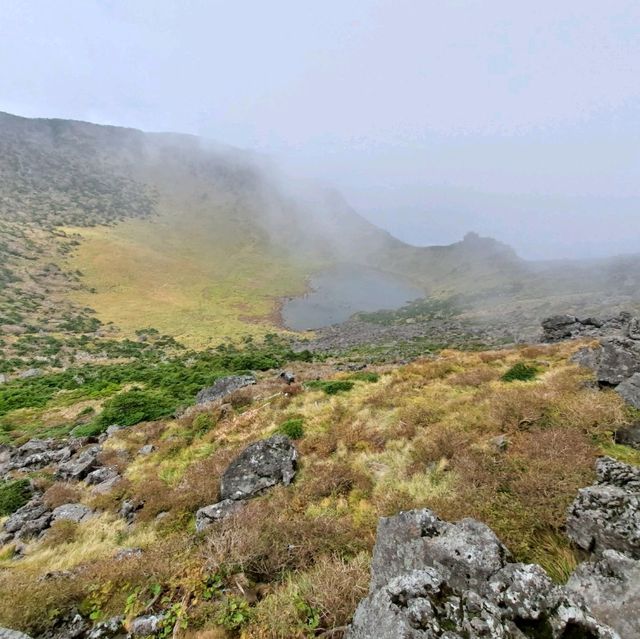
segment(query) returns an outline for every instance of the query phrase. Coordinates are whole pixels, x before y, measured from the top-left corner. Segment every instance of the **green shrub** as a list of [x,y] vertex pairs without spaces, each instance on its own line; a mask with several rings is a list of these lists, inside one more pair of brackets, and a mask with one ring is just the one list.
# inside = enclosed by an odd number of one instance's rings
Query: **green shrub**
[[231,595],[222,603],[222,606],[217,615],[215,621],[219,625],[230,631],[237,631],[249,621],[251,617],[251,609],[247,601],[239,597]]
[[158,390],[144,390],[135,388],[119,394],[106,402],[103,410],[96,422],[106,428],[110,425],[115,424],[125,427],[134,425],[143,421],[153,421],[169,415],[176,408],[176,400],[166,393]]
[[110,424],[103,423],[99,420],[94,420],[92,422],[74,427],[71,432],[71,435],[75,437],[90,437],[99,435],[106,431],[106,430]]
[[31,494],[30,482],[26,479],[11,481],[9,480],[0,482],[0,516],[6,516],[12,514],[29,501]]
[[304,435],[304,430],[303,426],[304,420],[303,418],[293,418],[288,420],[287,420],[279,426],[278,431],[280,433],[286,435],[292,439],[301,439]]
[[334,395],[343,392],[348,392],[353,388],[355,383],[349,380],[335,380],[331,381],[321,380],[316,380],[305,383],[307,387],[316,390],[321,390],[329,395]]
[[213,418],[210,414],[206,413],[199,413],[193,420],[192,425],[192,429],[196,435],[200,435],[205,433],[215,426],[215,422]]
[[378,373],[367,371],[359,371],[350,375],[349,379],[356,381],[361,381],[370,383],[374,383],[378,382],[380,377]]
[[537,376],[538,370],[535,366],[519,362],[509,369],[500,379],[505,382],[520,381],[531,381]]

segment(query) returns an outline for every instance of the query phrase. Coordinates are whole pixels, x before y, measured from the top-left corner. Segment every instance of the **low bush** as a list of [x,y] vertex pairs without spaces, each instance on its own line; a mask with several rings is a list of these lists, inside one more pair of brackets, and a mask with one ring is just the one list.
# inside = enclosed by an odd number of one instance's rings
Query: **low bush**
[[531,381],[537,376],[538,370],[535,366],[526,364],[522,362],[519,362],[511,367],[500,379],[505,382],[522,381]]
[[176,400],[165,392],[154,390],[144,390],[135,388],[119,394],[105,403],[104,409],[97,419],[96,424],[106,429],[109,425],[116,424],[123,427],[131,426],[143,421],[153,421],[169,415],[176,408]]
[[367,382],[370,383],[374,383],[378,382],[380,378],[379,374],[374,372],[368,371],[359,371],[349,376],[350,380]]
[[303,426],[304,422],[304,418],[293,418],[287,420],[280,425],[278,429],[279,433],[286,435],[292,439],[301,439],[304,435],[304,428]]
[[29,501],[31,494],[30,482],[26,479],[11,481],[9,480],[0,482],[0,516],[6,516],[12,514]]
[[334,395],[343,392],[349,392],[354,386],[354,382],[350,380],[315,380],[306,383],[307,387],[314,390],[320,390],[329,395]]

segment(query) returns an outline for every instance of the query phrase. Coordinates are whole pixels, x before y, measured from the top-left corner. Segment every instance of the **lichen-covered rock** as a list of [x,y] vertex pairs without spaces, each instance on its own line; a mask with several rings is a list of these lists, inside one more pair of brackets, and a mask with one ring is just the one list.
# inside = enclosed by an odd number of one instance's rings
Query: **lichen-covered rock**
[[88,634],[86,639],[126,639],[128,633],[126,631],[124,627],[124,617],[120,616],[117,616],[98,623],[94,626]]
[[73,447],[63,442],[50,439],[43,440],[39,439],[32,439],[13,451],[8,466],[9,469],[25,470],[31,471],[40,469],[52,464],[57,464],[68,460],[72,455],[74,451]]
[[599,383],[614,386],[623,382],[635,374],[640,372],[640,345],[638,341],[621,338],[602,340],[597,362],[596,378]]
[[92,509],[80,503],[68,503],[57,507],[53,510],[52,517],[52,522],[61,521],[70,521],[75,523],[79,523],[89,518],[93,515]]
[[[426,567],[434,567],[440,569],[442,573],[458,585],[473,586],[485,581],[504,565],[508,552],[490,528],[476,520],[465,519],[456,524],[443,521],[429,510],[414,510],[380,520],[377,531],[376,543],[373,556],[371,590],[381,587],[393,578],[412,570],[420,570]],[[462,576],[465,583],[458,583]]]
[[160,615],[147,615],[138,617],[132,620],[129,625],[129,632],[131,637],[144,637],[155,636],[155,634],[160,628],[163,617]]
[[596,561],[583,563],[574,571],[567,584],[566,588],[582,597],[596,617],[613,628],[625,639],[640,639],[640,562],[613,550],[607,550],[602,553],[602,558]]
[[567,515],[567,534],[582,549],[599,553],[608,549],[617,550],[636,558],[640,558],[640,468],[625,464],[608,457],[599,458],[596,466],[598,479],[596,484],[580,490]]
[[122,501],[121,507],[119,511],[120,516],[128,523],[132,523],[135,519],[136,513],[144,507],[144,502],[142,501],[130,499],[127,499]]
[[576,337],[600,338],[600,345],[595,348],[583,349],[574,355],[573,361],[594,371],[599,385],[616,386],[624,382],[640,371],[640,318],[635,318],[627,313],[622,313],[617,317],[602,319],[589,318],[581,320],[573,316],[555,316],[542,321],[543,331],[542,340],[546,342],[555,342]]
[[230,499],[226,499],[218,503],[201,508],[196,513],[196,531],[201,532],[211,525],[223,519],[234,512],[238,511],[242,506],[241,502],[235,501]]
[[196,404],[203,404],[215,401],[223,398],[242,388],[256,383],[256,379],[250,375],[241,375],[237,376],[229,376],[218,379],[212,386],[202,389],[196,396]]
[[543,335],[543,341],[548,342],[555,342],[570,338],[580,334],[581,325],[577,317],[570,315],[557,315],[547,318],[542,321]]
[[57,476],[62,479],[69,480],[82,480],[97,466],[97,457],[101,449],[98,445],[87,448],[69,460],[61,464],[58,469]]
[[615,432],[614,439],[616,443],[629,446],[640,450],[640,423],[636,423],[625,427],[620,428]]
[[573,338],[620,337],[618,338],[640,339],[640,331],[638,331],[638,319],[627,313],[623,312],[616,316],[604,318],[596,318],[592,317],[580,318],[570,315],[556,315],[542,321],[542,341],[551,343]]
[[509,563],[506,552],[491,530],[478,522],[467,520],[454,524],[441,521],[429,510],[407,512],[380,521],[372,566],[372,581],[369,595],[359,604],[346,637],[350,639],[478,639],[482,638],[519,639],[526,637],[561,639],[580,637],[591,639],[621,639],[615,631],[597,621],[580,598],[564,588],[555,585],[540,566]]
[[49,527],[52,517],[52,512],[43,502],[41,497],[35,497],[15,512],[5,521],[4,530],[19,539],[27,539],[36,536]]
[[625,402],[635,408],[640,409],[640,373],[636,373],[618,385],[615,390],[622,398]]
[[297,452],[287,435],[275,435],[267,439],[256,442],[247,447],[229,466],[225,471],[222,477],[220,490],[221,500],[238,500],[250,498],[263,491],[280,483],[288,486],[293,479],[296,471]]
[[86,483],[93,486],[92,492],[96,494],[105,494],[111,491],[122,479],[115,467],[100,467],[95,470],[90,472],[85,479]]
[[111,467],[100,467],[95,470],[90,472],[85,478],[85,482],[90,485],[96,485],[118,476],[118,472],[115,468]]
[[0,627],[0,639],[32,639],[29,636],[21,632],[5,628]]

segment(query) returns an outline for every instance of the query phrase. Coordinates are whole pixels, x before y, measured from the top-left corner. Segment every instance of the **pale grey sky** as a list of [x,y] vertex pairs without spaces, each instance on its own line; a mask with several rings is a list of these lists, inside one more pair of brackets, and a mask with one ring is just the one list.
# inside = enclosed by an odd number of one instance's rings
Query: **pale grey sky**
[[31,116],[75,118],[147,129],[189,132],[275,156],[288,168],[336,186],[361,213],[408,241],[420,244],[455,242],[470,228],[508,242],[526,257],[588,256],[640,250],[640,3],[636,0],[334,0],[0,0],[0,110]]

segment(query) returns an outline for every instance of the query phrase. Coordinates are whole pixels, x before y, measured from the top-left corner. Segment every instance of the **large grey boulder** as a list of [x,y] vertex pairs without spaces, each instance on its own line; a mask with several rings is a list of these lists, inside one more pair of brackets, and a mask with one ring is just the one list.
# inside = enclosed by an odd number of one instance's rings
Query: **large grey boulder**
[[[428,567],[437,568],[458,586],[467,585],[475,586],[485,581],[504,565],[508,552],[490,528],[476,520],[465,519],[456,524],[443,521],[428,509],[400,513],[395,517],[383,518],[379,522],[372,562],[372,573],[371,590],[377,589],[395,577],[402,575],[411,570],[418,570]],[[458,583],[462,575],[465,583]]]
[[32,439],[16,449],[12,452],[8,468],[27,471],[38,470],[52,464],[57,464],[68,460],[72,455],[74,451],[73,446],[59,440],[47,439],[43,440],[39,439]]
[[597,483],[579,491],[578,496],[568,510],[566,526],[569,537],[582,549],[598,553],[608,549],[616,550],[636,558],[640,558],[640,468],[619,462],[609,457],[602,457],[596,462]]
[[250,498],[269,488],[281,483],[288,486],[295,477],[297,457],[297,452],[287,435],[275,435],[267,439],[256,442],[247,447],[229,466],[225,471],[221,480],[220,494],[222,500],[238,500]]
[[626,339],[613,338],[602,341],[596,371],[597,381],[601,384],[611,385],[615,386],[623,382],[635,374],[640,372],[640,350],[638,342]]
[[128,634],[124,627],[124,617],[120,616],[116,616],[96,624],[87,635],[85,639],[126,639]]
[[231,499],[227,499],[217,503],[201,508],[196,513],[196,532],[201,532],[210,526],[242,508],[242,503]]
[[238,376],[231,376],[220,378],[211,386],[203,389],[196,394],[196,404],[204,404],[221,399],[244,387],[256,384],[256,379],[250,375],[242,375]]
[[468,519],[454,524],[442,521],[427,509],[400,514],[380,521],[372,566],[372,579],[369,594],[359,605],[346,635],[347,639],[476,639],[485,638],[508,639],[534,638],[563,639],[582,637],[590,639],[621,639],[615,631],[599,623],[580,598],[564,588],[555,585],[540,566],[508,562],[507,552],[491,530],[481,523]]
[[31,639],[31,637],[21,632],[5,628],[0,627],[0,639]]
[[43,502],[41,497],[35,497],[15,512],[5,521],[4,530],[17,538],[22,540],[39,535],[44,530],[49,527],[52,517],[52,512]]
[[155,615],[151,614],[135,618],[129,623],[129,632],[131,637],[147,637],[154,636],[161,628],[161,624],[163,619],[163,615]]
[[567,582],[567,589],[581,596],[597,618],[613,628],[625,639],[640,639],[640,562],[613,550],[606,550],[598,561],[581,563]]
[[640,373],[636,373],[618,385],[615,390],[625,401],[628,404],[640,410]]
[[585,318],[579,318],[572,315],[558,315],[542,320],[542,341],[551,343],[573,338],[589,338],[612,337],[640,339],[640,333],[638,319],[633,317],[630,313],[623,312],[616,316],[604,318],[589,317]]
[[628,313],[622,313],[617,317],[602,319],[591,318],[579,319],[573,316],[555,316],[542,321],[543,331],[542,340],[546,342],[555,342],[576,337],[601,339],[598,348],[580,350],[572,360],[595,371],[598,382],[604,386],[617,386],[640,371],[640,318],[634,318]]
[[82,451],[69,460],[61,464],[58,469],[57,476],[62,479],[69,480],[83,480],[97,465],[97,458],[101,450],[100,446],[96,445],[88,448]]
[[548,342],[556,342],[576,336],[580,334],[581,325],[577,317],[570,315],[557,315],[547,318],[542,321],[543,335],[543,341]]
[[640,450],[640,423],[636,423],[629,426],[621,427],[615,432],[614,439],[616,443],[629,446]]
[[42,376],[44,372],[38,368],[30,368],[20,373],[19,376],[20,379],[30,379]]
[[108,480],[114,477],[118,476],[118,472],[116,468],[107,466],[104,466],[90,472],[85,478],[85,482],[90,485],[96,485]]
[[70,521],[76,523],[78,523],[89,518],[93,515],[92,509],[80,503],[68,503],[57,507],[53,510],[52,517],[52,522],[61,521]]

